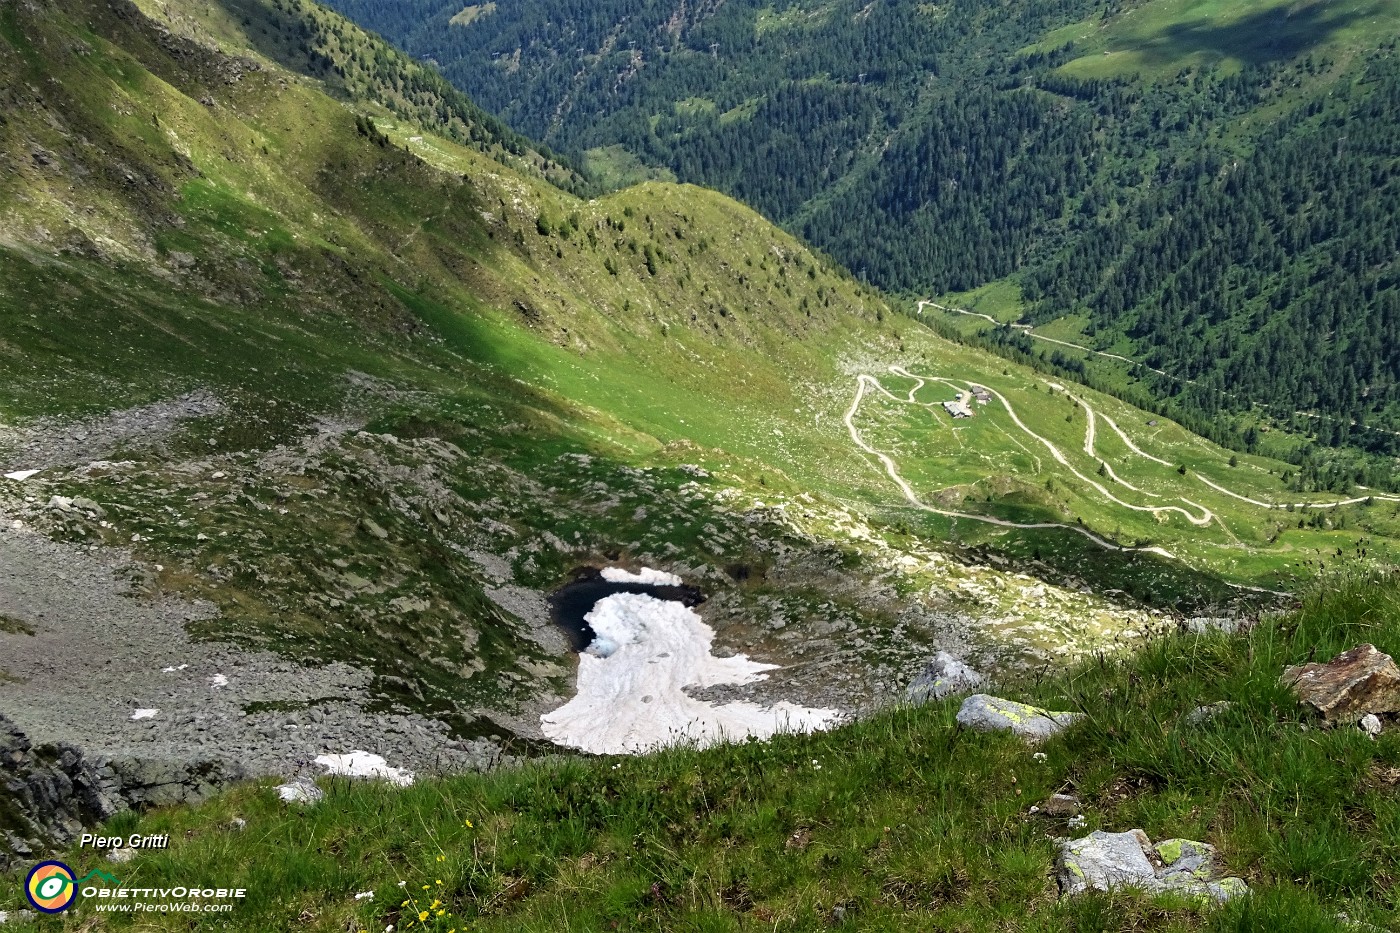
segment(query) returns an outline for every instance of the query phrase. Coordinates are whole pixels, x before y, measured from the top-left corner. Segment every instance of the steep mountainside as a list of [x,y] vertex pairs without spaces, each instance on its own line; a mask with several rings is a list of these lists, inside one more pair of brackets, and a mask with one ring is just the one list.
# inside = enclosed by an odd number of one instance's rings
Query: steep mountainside
[[[291,730],[312,708],[330,716],[329,737],[359,742],[384,724],[359,712],[392,711],[396,730],[422,737],[422,715],[452,732],[462,764],[479,763],[484,737],[540,739],[539,715],[572,691],[572,662],[544,599],[579,567],[613,562],[669,568],[703,590],[721,645],[788,666],[750,691],[857,711],[896,693],[935,648],[948,645],[992,664],[1028,664],[1085,653],[1160,626],[1162,611],[1201,614],[1285,594],[1325,563],[1386,557],[1400,538],[1400,510],[1392,496],[1292,493],[1286,463],[1230,453],[1112,399],[941,340],[747,209],[704,189],[653,182],[587,202],[561,190],[569,169],[489,121],[427,71],[328,11],[283,0],[214,4],[89,0],[78,7],[12,3],[0,9],[0,74],[7,101],[0,129],[0,315],[1,495],[11,523],[0,553],[13,586],[0,605],[0,638],[10,642],[0,689],[20,727],[75,742],[178,750],[216,721],[260,769],[276,770],[308,748]],[[245,667],[257,695],[217,693],[171,723],[131,719],[132,711],[194,697],[229,664]],[[132,672],[154,654],[183,681],[165,688]],[[942,402],[957,394],[979,410],[951,426]],[[438,753],[421,737],[399,743],[420,767]],[[47,659],[62,645],[78,659],[54,682]],[[802,665],[821,658],[829,674],[805,678]],[[291,675],[278,660],[319,666]]]
[[589,162],[600,180],[640,177],[648,166],[739,196],[881,287],[927,295],[964,291],[1009,277],[1015,297],[1005,315],[1039,325],[1060,321],[1059,335],[1133,357],[1171,376],[1136,371],[1156,397],[1199,419],[1258,407],[1284,425],[1299,411],[1321,416],[1319,441],[1393,451],[1399,429],[1395,215],[1399,207],[1396,44],[1400,5],[1390,0],[1355,6],[1258,0],[1230,5],[1164,0],[922,4],[856,0],[740,0],[716,5],[625,0],[579,3],[334,0],[337,7],[440,65],[454,82],[515,125]]

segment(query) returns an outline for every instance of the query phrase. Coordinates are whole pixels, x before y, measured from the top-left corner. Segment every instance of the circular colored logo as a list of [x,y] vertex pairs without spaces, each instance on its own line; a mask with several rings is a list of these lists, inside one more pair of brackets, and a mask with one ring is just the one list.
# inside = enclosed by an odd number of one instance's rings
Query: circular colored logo
[[40,912],[52,914],[60,913],[71,906],[77,894],[74,874],[68,865],[58,861],[46,861],[35,866],[29,873],[26,880],[25,893],[30,904]]

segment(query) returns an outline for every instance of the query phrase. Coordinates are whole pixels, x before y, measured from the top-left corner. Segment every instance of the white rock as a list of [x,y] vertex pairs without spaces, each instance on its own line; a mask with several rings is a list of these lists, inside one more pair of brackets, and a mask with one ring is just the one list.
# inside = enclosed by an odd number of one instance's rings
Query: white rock
[[227,686],[229,682],[227,676],[222,674],[216,674],[209,678],[209,681],[211,688],[216,689]]
[[161,711],[157,708],[138,708],[132,714],[130,719],[134,721],[153,718]]
[[30,469],[11,472],[3,474],[4,478],[18,482],[22,482],[30,478],[41,471],[37,469]]
[[299,780],[280,785],[276,789],[280,799],[286,802],[313,805],[324,799],[324,792],[313,783],[307,780]]

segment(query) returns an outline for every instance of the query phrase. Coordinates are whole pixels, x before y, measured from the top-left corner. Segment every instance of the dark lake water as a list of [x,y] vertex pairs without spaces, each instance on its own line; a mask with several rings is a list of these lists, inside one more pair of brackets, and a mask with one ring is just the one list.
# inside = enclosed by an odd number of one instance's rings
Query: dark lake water
[[574,572],[570,581],[547,596],[552,619],[567,636],[573,651],[578,652],[585,650],[595,637],[594,631],[584,618],[599,600],[618,593],[643,594],[660,599],[677,601],[690,608],[703,603],[706,597],[699,588],[688,585],[655,585],[629,582],[625,583],[605,580],[597,568],[583,567]]

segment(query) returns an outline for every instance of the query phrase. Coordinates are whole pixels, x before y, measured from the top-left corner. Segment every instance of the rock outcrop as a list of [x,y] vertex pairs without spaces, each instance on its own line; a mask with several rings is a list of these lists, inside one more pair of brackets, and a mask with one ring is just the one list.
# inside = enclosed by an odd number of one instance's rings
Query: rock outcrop
[[1300,701],[1316,709],[1330,722],[1356,720],[1366,715],[1400,712],[1400,670],[1391,657],[1370,644],[1363,644],[1324,663],[1311,663],[1289,667],[1283,673],[1281,681],[1292,689]]
[[912,703],[919,704],[976,689],[983,681],[982,675],[946,651],[939,651],[923,670],[909,685],[906,691],[906,698]]
[[240,769],[218,761],[163,761],[86,755],[82,750],[66,744],[36,746],[4,716],[0,714],[0,873],[8,869],[14,861],[36,857],[54,848],[69,844],[85,831],[124,810],[200,802],[229,782],[242,776]]
[[1215,849],[1207,843],[1172,838],[1153,845],[1141,829],[1117,833],[1095,831],[1082,839],[1062,841],[1057,859],[1057,876],[1062,894],[1075,895],[1089,890],[1108,891],[1119,888],[1129,888],[1151,893],[1174,893],[1186,896],[1223,901],[1247,891],[1245,883],[1239,878],[1218,878],[1215,868]]
[[1082,717],[1080,713],[1050,711],[1024,703],[983,694],[975,694],[964,701],[957,715],[957,722],[962,727],[982,732],[1010,731],[1028,742],[1035,743],[1051,737]]

